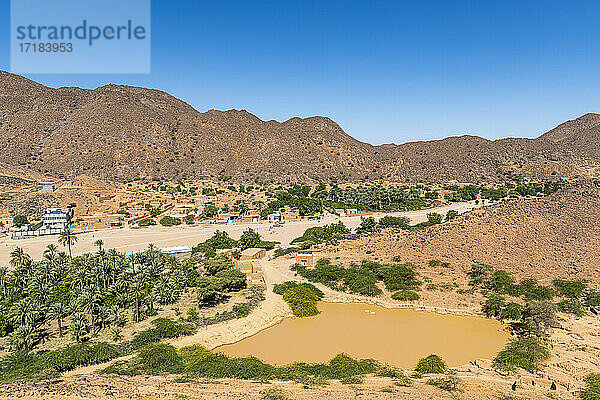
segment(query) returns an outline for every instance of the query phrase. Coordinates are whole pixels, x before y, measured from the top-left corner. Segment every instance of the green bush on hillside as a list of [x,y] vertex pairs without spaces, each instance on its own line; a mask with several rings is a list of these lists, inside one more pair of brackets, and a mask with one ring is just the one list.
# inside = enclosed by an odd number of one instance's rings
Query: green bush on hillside
[[181,357],[173,346],[168,344],[153,343],[141,348],[138,353],[135,361],[137,361],[140,369],[146,373],[159,373],[164,372],[173,373],[177,373],[181,372],[183,366]]
[[520,337],[509,342],[503,350],[501,350],[493,361],[493,366],[500,370],[511,372],[516,370],[516,368],[522,368],[532,373],[538,370],[543,362],[549,358],[550,354],[547,348],[541,340],[535,337]]
[[556,304],[556,305],[558,311],[579,316],[584,316],[585,312],[584,308],[581,302],[577,300],[569,298],[561,301]]
[[396,292],[392,295],[392,299],[400,301],[410,301],[419,300],[421,296],[417,293],[411,290],[399,290],[401,291]]
[[436,374],[443,373],[446,369],[446,364],[438,355],[432,354],[428,356],[419,360],[416,366],[416,371],[422,374]]
[[580,395],[582,400],[600,400],[600,373],[590,374],[585,377],[586,387],[582,390]]

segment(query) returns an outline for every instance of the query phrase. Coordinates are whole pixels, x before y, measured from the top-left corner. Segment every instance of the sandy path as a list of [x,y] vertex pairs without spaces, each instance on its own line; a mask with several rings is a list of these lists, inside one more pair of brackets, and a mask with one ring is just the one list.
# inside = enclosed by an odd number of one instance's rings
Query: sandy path
[[[149,244],[153,243],[160,247],[183,245],[194,246],[212,236],[216,230],[227,231],[233,239],[238,239],[244,230],[250,227],[259,232],[265,240],[272,240],[287,244],[296,237],[301,236],[307,228],[341,221],[353,230],[360,224],[360,217],[339,217],[328,214],[320,220],[289,222],[280,227],[272,228],[271,224],[261,222],[257,223],[218,225],[207,226],[203,225],[168,227],[156,226],[138,229],[132,229],[127,227],[119,229],[109,229],[79,234],[78,241],[73,248],[73,254],[77,255],[96,250],[94,243],[97,239],[103,239],[105,249],[114,248],[123,252],[145,249]],[[48,244],[57,244],[57,236],[47,236],[45,237],[16,240],[7,237],[0,238],[0,265],[7,265],[10,259],[10,253],[15,246],[21,247],[35,259],[40,259]],[[443,214],[452,209],[462,213],[477,207],[473,202],[464,202],[450,205],[414,211],[391,213],[376,213],[372,216],[378,219],[385,215],[404,216],[409,217],[413,224],[425,221],[427,212],[437,212]]]

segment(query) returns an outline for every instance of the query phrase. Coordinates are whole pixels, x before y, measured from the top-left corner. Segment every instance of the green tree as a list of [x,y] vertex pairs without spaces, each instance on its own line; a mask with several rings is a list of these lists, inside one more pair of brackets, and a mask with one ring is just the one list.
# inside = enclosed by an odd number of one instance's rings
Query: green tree
[[538,370],[543,362],[549,358],[550,354],[548,350],[542,341],[536,337],[520,337],[509,342],[503,350],[499,352],[493,361],[493,366],[500,370],[512,372],[518,368],[522,368],[532,373]]
[[27,216],[23,215],[16,215],[13,219],[13,224],[14,226],[19,228],[29,223]]
[[99,251],[102,251],[102,249],[104,242],[102,239],[97,239],[94,243],[95,246],[97,246]]
[[356,232],[359,233],[367,233],[371,232],[376,228],[377,224],[377,223],[373,217],[367,217],[365,218],[361,218],[361,222],[359,227],[356,228]]
[[206,261],[204,267],[209,275],[216,275],[220,271],[231,269],[233,268],[233,263],[230,257],[226,255],[222,254],[210,259]]
[[214,205],[212,204],[208,204],[204,207],[203,214],[208,217],[213,217],[217,215],[219,211],[218,212],[218,208]]
[[504,297],[497,294],[493,294],[487,298],[484,304],[483,310],[486,316],[491,317],[500,317],[502,311],[506,305]]
[[72,257],[72,246],[77,242],[78,238],[74,233],[69,227],[65,227],[61,233],[60,234],[58,239],[58,243],[68,248],[69,256],[71,259]]
[[72,315],[71,320],[69,327],[69,331],[73,339],[76,343],[80,343],[82,338],[89,332],[89,329],[84,315],[80,313],[76,313]]
[[522,313],[522,320],[524,324],[524,327],[529,334],[540,337],[545,336],[550,328],[556,325],[556,308],[554,304],[549,301],[530,301],[525,306]]
[[251,227],[243,232],[239,240],[239,244],[242,249],[258,247],[261,245],[261,237],[259,233],[254,231]]
[[61,302],[56,303],[52,304],[48,311],[48,316],[52,319],[57,321],[59,332],[59,336],[63,337],[63,328],[62,321],[69,315],[70,311],[68,306]]

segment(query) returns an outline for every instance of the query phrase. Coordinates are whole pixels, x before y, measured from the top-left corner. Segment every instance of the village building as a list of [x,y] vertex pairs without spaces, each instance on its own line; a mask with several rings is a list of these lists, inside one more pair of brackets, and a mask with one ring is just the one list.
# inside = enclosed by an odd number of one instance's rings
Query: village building
[[192,249],[190,246],[186,245],[181,245],[183,246],[176,246],[170,247],[160,248],[160,252],[164,254],[174,255],[178,258],[185,258],[190,257],[192,253]]
[[87,231],[100,229],[104,229],[122,226],[123,215],[119,214],[112,214],[96,213],[96,214],[85,216],[79,217],[74,221],[71,222],[70,228],[79,231]]
[[25,225],[19,228],[15,228],[12,234],[12,238],[17,239],[49,235],[60,234],[69,224],[73,216],[73,210],[70,208],[65,209],[57,208],[48,208],[42,218],[42,222],[34,225],[30,224]]
[[314,262],[313,253],[311,250],[299,250],[296,254],[296,263],[302,266],[307,267],[312,267],[314,266]]

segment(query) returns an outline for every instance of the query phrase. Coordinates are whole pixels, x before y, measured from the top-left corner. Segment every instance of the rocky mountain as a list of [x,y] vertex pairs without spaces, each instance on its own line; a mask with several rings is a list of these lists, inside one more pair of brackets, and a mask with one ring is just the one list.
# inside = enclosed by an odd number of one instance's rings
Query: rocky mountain
[[600,115],[590,114],[564,124],[537,139],[506,139],[493,141],[471,136],[463,136],[434,141],[375,146],[355,140],[330,119],[322,117],[293,118],[283,122],[263,121],[244,110],[198,112],[186,103],[158,90],[126,86],[108,85],[92,90],[76,88],[49,88],[17,75],[0,71],[0,145],[4,151],[0,153],[0,164],[55,178],[71,177],[82,174],[108,179],[124,180],[139,177],[165,177],[170,178],[231,176],[235,181],[286,182],[301,180],[382,178],[397,181],[439,181],[453,179],[468,181],[497,178],[501,173],[509,171],[539,176],[592,175],[597,174],[600,158],[599,137]]

